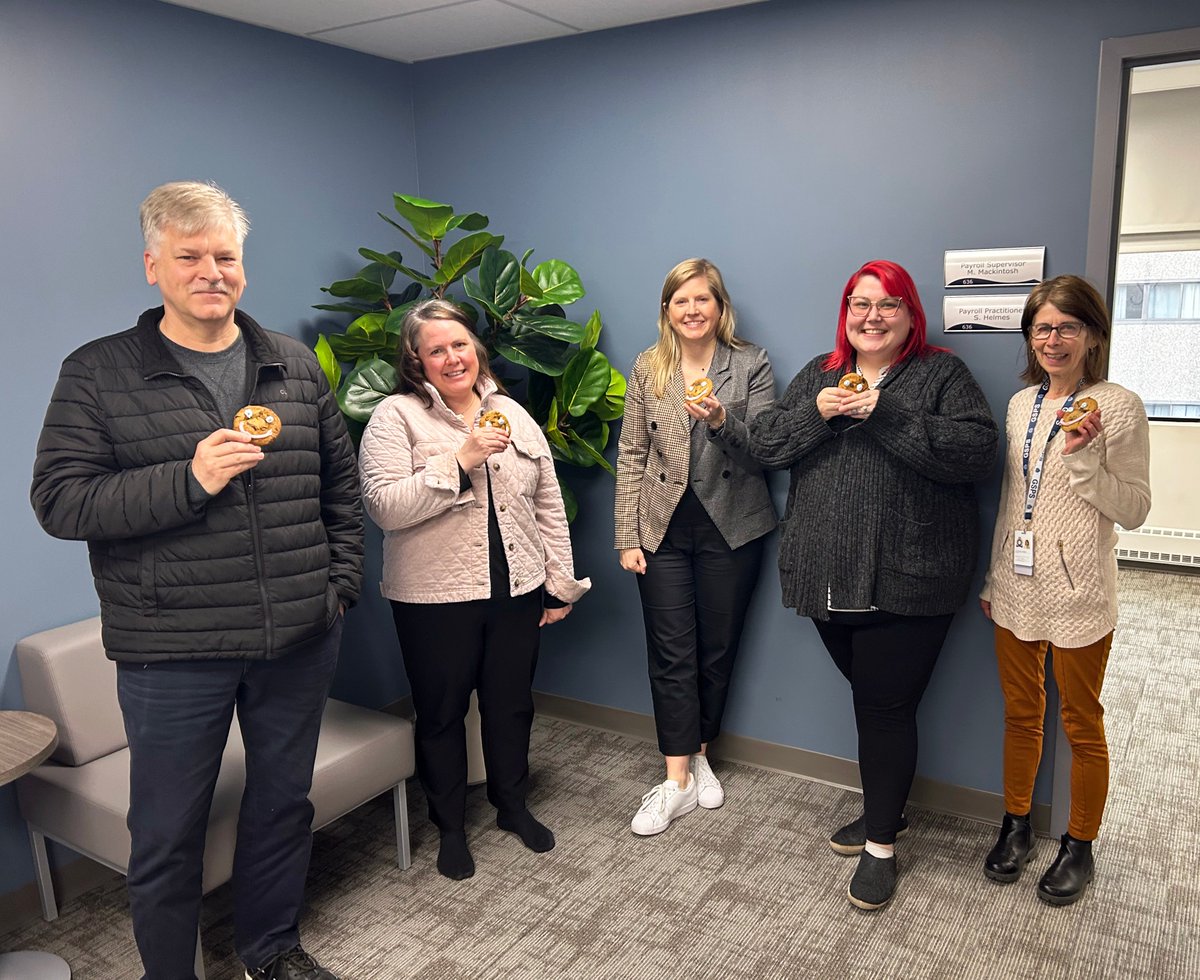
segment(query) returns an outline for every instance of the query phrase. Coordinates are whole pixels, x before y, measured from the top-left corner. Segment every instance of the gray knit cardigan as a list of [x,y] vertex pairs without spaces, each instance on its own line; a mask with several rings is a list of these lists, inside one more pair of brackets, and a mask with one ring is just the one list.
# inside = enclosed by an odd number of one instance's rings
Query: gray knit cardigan
[[979,547],[979,523],[974,483],[990,472],[997,458],[998,431],[985,397],[966,366],[953,354],[937,351],[896,364],[880,383],[878,403],[869,418],[822,420],[814,401],[819,390],[837,384],[840,372],[822,370],[828,354],[815,358],[794,378],[780,403],[756,418],[749,432],[748,452],[766,468],[790,468],[790,486],[781,531],[779,562],[784,603],[801,615],[828,620],[830,600],[836,609],[872,608],[904,615],[941,615],[955,611],[966,598],[976,566]]

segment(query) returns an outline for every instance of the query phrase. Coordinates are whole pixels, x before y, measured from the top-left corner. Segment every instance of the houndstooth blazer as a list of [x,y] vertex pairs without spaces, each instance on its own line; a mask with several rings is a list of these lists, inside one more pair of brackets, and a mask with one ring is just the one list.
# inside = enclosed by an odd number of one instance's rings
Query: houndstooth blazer
[[[726,421],[719,432],[713,433],[704,422],[694,422],[684,407],[684,382],[680,370],[673,374],[661,399],[654,394],[649,371],[649,350],[637,356],[629,379],[618,454],[615,508],[615,549],[638,547],[654,553],[660,545],[675,510],[689,483],[731,549],[771,532],[778,522],[762,468],[738,447],[747,445],[747,423],[774,403],[774,379],[766,351],[750,343],[737,348],[718,343],[709,372],[715,395],[726,409]],[[741,439],[728,439],[740,431]]]

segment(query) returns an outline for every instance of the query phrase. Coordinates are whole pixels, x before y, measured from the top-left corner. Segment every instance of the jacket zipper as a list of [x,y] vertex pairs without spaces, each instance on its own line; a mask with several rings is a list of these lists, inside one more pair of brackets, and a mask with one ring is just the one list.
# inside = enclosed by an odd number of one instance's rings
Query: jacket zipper
[[[254,470],[248,470],[245,475],[246,494],[258,587],[263,614],[263,622],[265,645],[265,655],[268,660],[273,656],[274,644],[272,610],[266,585],[266,573],[260,527],[256,504]],[[264,368],[268,366],[282,367],[282,365],[268,365],[259,363],[256,367],[246,398],[247,404],[256,403],[255,394],[259,386]]]
[[1057,543],[1061,563],[1068,580],[1070,586],[1073,592],[1075,588],[1069,569],[1065,560],[1064,547],[1063,541],[1060,539]]

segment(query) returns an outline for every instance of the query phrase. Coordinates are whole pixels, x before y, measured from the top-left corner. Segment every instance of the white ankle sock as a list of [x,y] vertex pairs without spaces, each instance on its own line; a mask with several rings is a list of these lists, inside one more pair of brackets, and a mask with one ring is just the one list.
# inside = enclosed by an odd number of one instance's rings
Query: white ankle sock
[[887,845],[881,844],[868,840],[865,845],[866,852],[877,858],[883,859],[887,859],[894,856],[894,845]]

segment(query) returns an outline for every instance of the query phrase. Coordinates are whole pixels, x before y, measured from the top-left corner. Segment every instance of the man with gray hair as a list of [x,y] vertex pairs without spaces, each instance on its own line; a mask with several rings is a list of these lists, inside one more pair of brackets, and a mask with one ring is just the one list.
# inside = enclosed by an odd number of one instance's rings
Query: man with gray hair
[[336,980],[299,946],[298,920],[311,849],[312,806],[308,799],[320,723],[338,655],[344,612],[358,597],[362,575],[362,524],[354,452],[337,404],[312,352],[296,339],[265,330],[236,307],[245,286],[241,248],[249,226],[241,207],[216,185],[178,181],[154,189],[141,207],[146,279],[159,289],[164,305],[144,312],[132,329],[84,345],[64,361],[39,440],[31,496],[41,526],[54,537],[86,541],[100,604],[105,650],[117,664],[118,694],[130,748],[130,905],[146,980],[194,978],[205,834],[213,792],[234,711],[245,743],[246,771],[233,873],[235,946],[251,980]]

